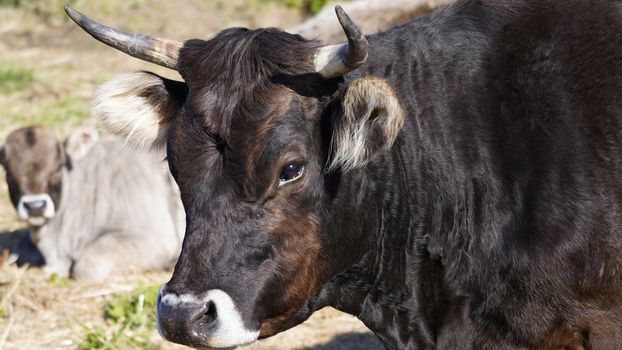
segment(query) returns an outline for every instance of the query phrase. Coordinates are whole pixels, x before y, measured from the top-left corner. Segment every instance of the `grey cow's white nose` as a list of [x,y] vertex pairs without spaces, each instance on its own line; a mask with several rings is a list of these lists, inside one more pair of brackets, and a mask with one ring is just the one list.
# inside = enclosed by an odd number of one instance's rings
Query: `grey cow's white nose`
[[163,337],[174,342],[194,347],[228,348],[251,343],[257,340],[259,335],[259,330],[248,330],[243,323],[242,318],[230,296],[222,290],[215,289],[208,291],[203,298],[198,298],[188,294],[179,295],[171,293],[165,293],[162,288],[158,294],[156,310],[158,330]]
[[44,219],[49,219],[55,216],[55,205],[51,198],[46,192],[42,194],[30,195],[25,195],[21,196],[17,206],[18,217],[22,220],[27,220],[29,224],[36,226],[40,226],[44,224],[46,220]]

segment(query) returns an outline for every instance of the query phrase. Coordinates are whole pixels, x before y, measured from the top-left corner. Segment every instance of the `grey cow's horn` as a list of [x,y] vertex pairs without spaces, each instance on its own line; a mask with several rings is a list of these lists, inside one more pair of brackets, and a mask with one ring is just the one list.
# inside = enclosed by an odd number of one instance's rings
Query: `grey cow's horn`
[[333,78],[349,72],[359,67],[367,60],[368,52],[368,43],[366,38],[358,27],[354,22],[338,4],[335,8],[336,15],[347,37],[347,43],[325,46],[318,49],[315,55],[314,63],[316,71],[325,78]]
[[172,69],[177,70],[179,52],[184,43],[166,39],[157,38],[146,35],[125,32],[106,26],[94,21],[78,12],[67,5],[64,8],[69,17],[85,31],[99,41],[136,58]]

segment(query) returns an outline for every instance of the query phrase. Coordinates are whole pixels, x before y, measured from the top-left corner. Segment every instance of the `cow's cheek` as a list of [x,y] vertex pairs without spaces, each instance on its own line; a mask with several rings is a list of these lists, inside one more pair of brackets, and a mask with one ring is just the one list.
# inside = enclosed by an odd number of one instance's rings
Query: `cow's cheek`
[[20,188],[20,186],[12,175],[7,171],[6,178],[8,188],[11,201],[15,208],[17,208],[20,197],[21,197],[22,191]]
[[54,174],[48,184],[48,193],[56,206],[58,208],[62,189],[62,176],[59,172],[59,174]]
[[[319,237],[319,222],[317,216],[313,214],[308,214],[303,217],[296,217],[281,215],[277,215],[280,219],[278,224],[272,226],[271,235],[281,235],[278,239],[280,243],[277,250],[278,268],[278,276],[282,284],[279,288],[282,292],[279,303],[282,309],[278,311],[278,315],[265,320],[261,323],[260,336],[265,337],[273,335],[286,329],[288,322],[318,288],[322,279],[322,264],[319,258],[321,249]],[[270,299],[262,302],[270,303]]]

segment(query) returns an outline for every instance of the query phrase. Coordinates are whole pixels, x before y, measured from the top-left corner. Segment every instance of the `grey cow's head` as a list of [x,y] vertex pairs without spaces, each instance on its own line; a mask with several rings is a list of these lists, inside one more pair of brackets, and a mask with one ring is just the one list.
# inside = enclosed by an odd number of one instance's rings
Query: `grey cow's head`
[[348,43],[324,47],[313,41],[275,29],[228,28],[209,40],[192,39],[182,43],[138,34],[126,33],[99,24],[67,7],[69,16],[95,38],[135,57],[178,70],[185,82],[174,81],[146,72],[124,75],[102,85],[94,94],[94,114],[111,131],[140,146],[166,150],[169,167],[179,186],[187,218],[186,231],[182,251],[171,279],[160,291],[157,307],[159,330],[169,340],[196,347],[230,347],[252,342],[287,329],[304,320],[310,313],[307,303],[331,277],[354,262],[356,246],[365,240],[359,232],[333,232],[324,228],[326,205],[339,181],[339,174],[365,166],[374,155],[391,147],[403,124],[403,113],[397,95],[387,81],[374,77],[362,77],[345,84],[342,76],[364,64],[367,57],[367,40],[348,16],[339,7],[337,13],[348,39]]
[[11,200],[17,211],[19,218],[25,221],[34,229],[41,227],[54,217],[60,205],[63,182],[63,172],[71,167],[71,162],[76,161],[87,153],[90,148],[97,139],[97,135],[93,130],[87,129],[80,130],[74,133],[63,143],[54,134],[51,130],[36,126],[30,126],[15,130],[8,135],[5,143],[0,150],[0,161],[6,172],[6,179],[10,194]]

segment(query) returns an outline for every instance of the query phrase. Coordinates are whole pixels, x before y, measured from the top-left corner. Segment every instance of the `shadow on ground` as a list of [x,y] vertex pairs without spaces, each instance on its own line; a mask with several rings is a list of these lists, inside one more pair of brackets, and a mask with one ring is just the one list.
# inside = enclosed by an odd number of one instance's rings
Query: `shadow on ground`
[[40,252],[32,242],[29,237],[29,229],[19,229],[12,231],[0,231],[0,256],[6,259],[8,255],[17,257],[17,265],[20,266],[27,264],[30,266],[42,266],[44,263],[44,259]]
[[342,334],[335,337],[329,342],[321,345],[307,348],[309,350],[381,350],[385,349],[377,337],[370,333],[348,333],[346,334]]

